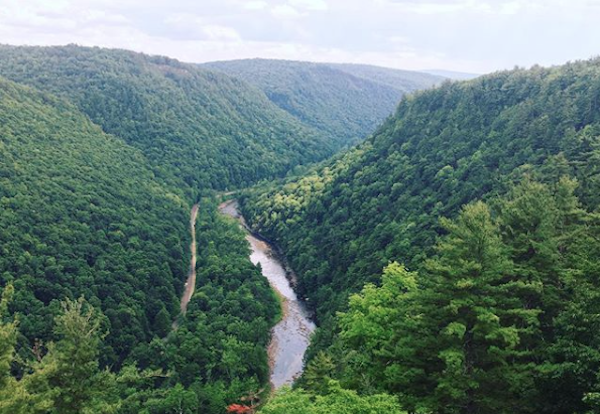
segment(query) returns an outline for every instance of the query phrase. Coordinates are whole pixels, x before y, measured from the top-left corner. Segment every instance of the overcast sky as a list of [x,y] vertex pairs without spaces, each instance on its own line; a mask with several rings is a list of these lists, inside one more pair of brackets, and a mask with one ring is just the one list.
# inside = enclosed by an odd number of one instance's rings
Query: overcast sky
[[600,0],[287,0],[0,0],[0,43],[46,45],[71,43],[123,48],[154,54],[166,55],[190,62],[256,57],[319,61],[367,63],[406,69],[442,69],[482,73],[518,66],[561,64],[569,60],[584,59],[600,54]]

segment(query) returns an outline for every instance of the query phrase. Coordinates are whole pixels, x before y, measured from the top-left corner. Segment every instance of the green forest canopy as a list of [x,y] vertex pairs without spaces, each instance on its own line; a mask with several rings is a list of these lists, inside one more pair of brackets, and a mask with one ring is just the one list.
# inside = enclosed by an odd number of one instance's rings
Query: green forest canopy
[[273,103],[306,124],[318,130],[323,134],[330,137],[337,149],[359,142],[372,133],[379,124],[392,113],[403,95],[441,83],[444,78],[418,72],[398,70],[365,65],[347,65],[261,59],[248,59],[207,63],[201,66],[220,71],[239,78],[260,88]]
[[17,291],[10,309],[20,315],[21,345],[27,339],[31,345],[34,339],[46,340],[51,337],[53,317],[57,316],[59,299],[83,296],[104,311],[113,332],[107,339],[102,357],[106,365],[122,361],[138,343],[148,341],[155,333],[154,317],[163,309],[170,315],[176,315],[179,294],[186,274],[188,257],[187,204],[179,194],[158,183],[142,154],[119,139],[106,134],[73,106],[64,101],[5,80],[0,80],[0,116],[1,120],[0,169],[0,228],[2,244],[0,271],[3,286],[12,281]]
[[[284,248],[298,276],[298,288],[314,308],[320,325],[311,353],[313,361],[322,349],[342,365],[334,369],[344,384],[365,392],[391,392],[397,394],[406,410],[422,408],[436,412],[469,412],[471,407],[492,412],[540,412],[587,412],[582,399],[592,400],[598,369],[596,336],[583,333],[597,331],[583,322],[594,315],[597,257],[587,249],[594,244],[599,201],[600,59],[551,68],[519,69],[485,76],[469,82],[447,84],[403,99],[394,117],[388,120],[365,143],[302,176],[249,192],[242,200],[242,208],[252,227]],[[486,225],[496,241],[500,261],[492,266],[497,275],[480,280],[477,274],[487,267],[470,258],[476,252],[459,243],[451,258],[445,258],[446,241],[435,247],[440,236],[454,231],[440,217],[457,218],[463,206],[481,199],[501,205],[512,191],[522,191],[521,200],[509,209],[494,212]],[[377,304],[354,311],[385,326],[373,330],[362,321],[339,320],[335,312],[348,309],[348,297],[368,283],[381,284],[381,270],[394,260],[419,273],[419,303],[433,302],[423,311],[411,301],[407,317],[426,318],[424,327],[402,315],[406,308],[379,309]],[[487,335],[473,352],[497,352],[498,359],[475,369],[473,378],[459,374],[473,365],[458,350],[466,335]],[[344,343],[344,330],[364,330],[360,342]],[[574,209],[578,205],[589,213],[583,220],[552,208]],[[416,326],[431,334],[431,344],[421,344]],[[545,344],[531,343],[529,337],[541,329]],[[455,303],[462,285],[467,295],[464,303]],[[471,325],[486,318],[499,325],[492,331],[493,325]],[[380,332],[394,350],[381,349]],[[502,297],[521,297],[522,302],[500,302]],[[532,314],[517,315],[519,307],[531,308]],[[509,360],[512,365],[503,373],[495,372]],[[516,394],[493,394],[508,387]],[[520,349],[525,343],[535,363]],[[449,334],[449,343],[439,340],[441,334]],[[365,372],[374,357],[373,374]],[[473,260],[472,273],[463,267]],[[504,338],[501,344],[491,341],[492,337]],[[571,316],[574,324],[561,325]],[[578,237],[591,237],[587,242],[578,241]],[[382,292],[372,297],[383,301]],[[484,226],[476,222],[467,228]],[[446,332],[434,330],[446,325]]]
[[[262,408],[265,413],[293,412],[580,413],[598,412],[600,359],[598,335],[599,250],[600,60],[593,60],[557,67],[501,72],[464,83],[451,83],[404,98],[397,110],[365,143],[312,169],[304,175],[250,191],[240,201],[250,224],[283,247],[298,275],[300,293],[309,297],[321,326],[299,389],[281,391]],[[323,147],[318,135],[269,103],[261,93],[239,81],[173,61],[125,52],[73,47],[61,48],[1,48],[0,72],[30,87],[0,79],[0,219],[2,300],[0,308],[0,413],[68,413],[91,412],[150,413],[222,413],[228,404],[243,410],[243,395],[256,394],[268,380],[266,345],[279,312],[278,301],[257,268],[250,263],[248,245],[236,223],[218,214],[216,201],[208,190],[242,186],[285,173],[291,166],[320,159],[333,149]],[[198,287],[186,314],[173,329],[189,258],[189,207],[200,198]],[[231,164],[238,132],[257,150],[241,164]],[[177,157],[205,143],[209,158]],[[302,144],[290,147],[298,131],[308,131]],[[276,135],[291,125],[299,127],[292,135]],[[187,114],[174,96],[195,107]],[[213,126],[221,135],[194,133]],[[263,154],[275,163],[261,165]]]
[[[69,393],[78,392],[55,383],[47,392],[31,388],[47,367],[32,366],[32,348],[48,362],[53,360],[52,345],[61,340],[52,322],[61,315],[61,301],[85,297],[99,319],[103,331],[84,364],[111,368],[114,375],[142,375],[124,391],[129,394],[119,412],[168,412],[179,404],[177,397],[180,393],[190,407],[208,413],[220,413],[226,404],[265,384],[268,379],[266,348],[270,329],[278,315],[278,303],[264,278],[248,259],[248,247],[238,226],[220,217],[207,189],[241,186],[327,154],[327,143],[316,143],[317,137],[241,82],[192,67],[177,89],[175,80],[165,75],[184,66],[165,58],[164,69],[154,60],[131,52],[71,47],[59,48],[2,48],[4,69],[22,81],[56,93],[59,97],[5,80],[0,80],[2,129],[0,151],[0,185],[2,253],[0,268],[2,287],[13,286],[15,291],[5,316],[14,315],[19,322],[3,344],[13,374],[22,381],[24,399],[0,405],[0,412],[33,412],[42,398],[41,412],[67,412],[54,392]],[[172,329],[189,263],[189,207],[203,194],[197,237],[203,248],[198,259],[198,286],[185,317],[173,333]],[[180,152],[183,144],[194,147],[194,152],[180,159],[169,156],[167,147]],[[99,401],[91,397],[70,411],[95,410]],[[186,90],[199,113],[180,105]],[[146,380],[138,369],[163,373]],[[234,153],[239,144],[246,145],[241,162]],[[90,385],[92,394],[99,392],[97,383]],[[254,158],[249,148],[256,147],[259,158]],[[9,381],[6,389],[17,386]],[[300,130],[307,135],[294,136]]]
[[[455,217],[462,205],[477,199],[504,192],[525,173],[539,170],[543,165],[554,164],[561,173],[574,175],[580,182],[578,193],[584,205],[593,210],[598,206],[597,185],[598,181],[594,142],[600,127],[599,94],[600,60],[571,63],[561,67],[510,71],[484,76],[469,82],[448,83],[434,89],[417,93],[404,99],[393,118],[388,119],[366,142],[305,175],[251,194],[242,206],[248,219],[260,233],[278,242],[290,257],[293,267],[299,274],[299,289],[316,306],[325,305],[318,317],[330,314],[344,304],[348,292],[359,290],[366,282],[376,280],[381,269],[391,260],[401,260],[413,269],[430,253],[440,231],[439,217]],[[550,167],[543,167],[541,175],[549,174]]]
[[62,47],[26,47],[0,46],[0,76],[55,94],[69,100],[106,132],[119,137],[145,155],[157,177],[172,186],[189,191],[192,199],[203,189],[210,188],[220,190],[247,186],[261,179],[281,176],[296,165],[318,161],[332,154],[334,145],[331,139],[304,125],[269,101],[262,92],[237,79],[168,58],[112,49],[89,48],[70,45]]

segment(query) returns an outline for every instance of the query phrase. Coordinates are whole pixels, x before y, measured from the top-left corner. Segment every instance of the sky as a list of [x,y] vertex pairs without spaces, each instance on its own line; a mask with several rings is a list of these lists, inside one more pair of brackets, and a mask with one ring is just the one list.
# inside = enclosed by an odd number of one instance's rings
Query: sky
[[476,73],[484,73],[521,66],[562,64],[569,60],[586,59],[600,54],[600,0],[261,0],[0,0],[0,43],[19,45],[57,45],[75,43],[80,45],[123,48],[150,54],[165,55],[189,62],[201,62],[258,57],[326,62],[364,63],[410,70],[439,69]]

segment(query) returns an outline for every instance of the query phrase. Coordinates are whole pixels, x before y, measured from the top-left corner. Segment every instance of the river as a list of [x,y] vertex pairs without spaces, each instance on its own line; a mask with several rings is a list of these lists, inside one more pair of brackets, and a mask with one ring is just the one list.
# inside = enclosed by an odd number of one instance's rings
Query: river
[[284,385],[291,385],[304,369],[303,358],[310,341],[310,337],[315,329],[315,325],[310,319],[303,303],[298,298],[291,285],[284,265],[275,253],[275,249],[265,241],[253,235],[246,224],[238,209],[238,204],[234,199],[220,205],[219,208],[222,213],[238,220],[247,233],[245,238],[249,241],[251,248],[250,260],[256,265],[260,262],[263,275],[267,278],[272,287],[282,299],[282,319],[273,327],[271,341],[269,346],[270,376],[272,387],[276,389]]

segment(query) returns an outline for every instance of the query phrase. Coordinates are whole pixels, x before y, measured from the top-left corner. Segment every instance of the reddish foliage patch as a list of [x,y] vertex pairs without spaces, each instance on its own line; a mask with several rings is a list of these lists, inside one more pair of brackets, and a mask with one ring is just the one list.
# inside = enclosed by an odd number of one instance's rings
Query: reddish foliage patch
[[232,404],[227,407],[227,411],[228,413],[239,414],[248,414],[253,412],[253,407],[248,406],[239,404]]

